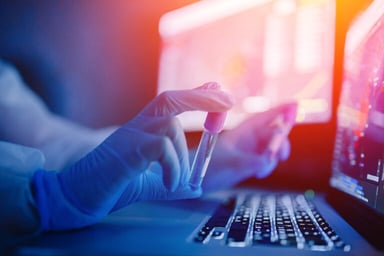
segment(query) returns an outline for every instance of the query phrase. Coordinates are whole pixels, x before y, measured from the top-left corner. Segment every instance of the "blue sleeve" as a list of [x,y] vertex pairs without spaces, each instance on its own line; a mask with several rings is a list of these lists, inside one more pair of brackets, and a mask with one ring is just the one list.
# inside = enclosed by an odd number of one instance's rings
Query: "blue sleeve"
[[41,227],[41,231],[56,231],[80,228],[91,225],[101,220],[107,213],[101,212],[96,212],[95,214],[88,212],[83,212],[72,203],[66,196],[56,171],[48,171],[40,169],[35,172],[32,179],[32,184],[37,207],[40,215]]
[[44,160],[44,155],[38,150],[5,142],[0,142],[0,196],[1,200],[0,223],[0,247],[4,247],[13,245],[17,243],[21,240],[32,235],[39,233],[40,229],[40,220],[33,194],[31,183],[31,178],[35,169],[43,166]]

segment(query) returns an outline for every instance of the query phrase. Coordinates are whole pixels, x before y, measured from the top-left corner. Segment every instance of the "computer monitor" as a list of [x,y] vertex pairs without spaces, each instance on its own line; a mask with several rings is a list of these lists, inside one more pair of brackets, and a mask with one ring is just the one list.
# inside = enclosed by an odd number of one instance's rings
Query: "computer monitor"
[[[229,92],[235,99],[236,104],[229,113],[225,126],[229,128],[235,126],[252,113],[264,111],[286,102],[297,101],[299,105],[297,123],[324,123],[330,120],[332,112],[332,100],[334,53],[335,0],[308,1],[300,0],[246,0],[242,1],[224,0],[220,1],[202,0],[165,14],[160,19],[159,30],[162,43],[158,79],[158,93],[169,90],[193,88],[207,81],[217,81],[222,85],[222,89]],[[201,129],[205,113],[189,112],[179,116],[185,129],[191,131]]]
[[374,1],[369,7],[353,24],[348,32],[345,45],[344,74],[339,105],[337,113],[337,129],[332,169],[331,186],[354,197],[374,210],[384,215],[384,108],[384,29],[383,25],[384,19],[384,1]]

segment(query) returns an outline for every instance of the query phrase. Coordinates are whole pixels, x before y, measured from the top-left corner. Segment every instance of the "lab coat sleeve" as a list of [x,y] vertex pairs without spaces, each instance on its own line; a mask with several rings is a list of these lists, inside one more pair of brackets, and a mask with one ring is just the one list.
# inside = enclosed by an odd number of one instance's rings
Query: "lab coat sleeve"
[[1,200],[0,223],[0,248],[15,245],[21,240],[32,235],[39,233],[40,225],[40,220],[33,194],[31,186],[31,178],[35,170],[44,166],[44,155],[39,150],[6,142],[0,141],[0,196]]
[[40,98],[26,85],[16,68],[10,64],[0,59],[0,140],[23,145],[39,149],[45,156],[46,160],[44,165],[44,169],[55,170],[61,170],[69,166],[77,161],[92,150],[114,131],[117,127],[109,127],[101,129],[92,129],[76,123],[72,121],[59,116],[51,112]]

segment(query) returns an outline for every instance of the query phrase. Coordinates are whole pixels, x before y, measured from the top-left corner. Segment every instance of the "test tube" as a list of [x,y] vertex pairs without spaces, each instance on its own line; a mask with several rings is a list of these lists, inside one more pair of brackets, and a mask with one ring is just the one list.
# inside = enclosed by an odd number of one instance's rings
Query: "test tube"
[[275,124],[273,125],[277,126],[272,128],[277,129],[276,133],[275,133],[268,144],[267,148],[269,155],[269,160],[270,160],[274,159],[283,142],[286,138],[291,128],[291,124],[284,123],[283,117],[280,114],[275,120]]
[[209,112],[206,117],[204,125],[204,129],[196,152],[194,158],[191,168],[190,185],[192,190],[197,190],[201,185],[207,170],[218,135],[223,128],[226,117],[227,112]]
[[295,122],[297,114],[297,106],[295,103],[294,107],[289,108],[285,113],[278,115],[272,123],[271,125],[271,129],[275,130],[275,133],[268,144],[267,148],[269,155],[269,159],[271,160],[275,158],[277,153],[280,149],[282,144],[287,137],[292,127]]

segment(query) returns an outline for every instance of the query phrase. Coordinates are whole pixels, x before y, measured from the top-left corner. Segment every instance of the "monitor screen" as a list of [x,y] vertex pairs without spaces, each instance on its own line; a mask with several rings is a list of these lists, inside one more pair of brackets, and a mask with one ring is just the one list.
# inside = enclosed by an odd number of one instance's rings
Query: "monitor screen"
[[[225,127],[229,128],[235,126],[252,113],[261,112],[286,102],[297,101],[299,105],[297,119],[297,123],[323,123],[329,121],[332,111],[333,68],[334,60],[335,0],[246,0],[242,1],[224,0],[219,1],[203,0],[165,14],[160,18],[159,29],[162,44],[159,67],[158,91],[185,89],[196,87],[208,81],[218,81],[223,89],[234,97],[236,104],[229,113]],[[205,113],[190,112],[179,115],[185,130],[197,130],[201,129]]]
[[348,31],[345,45],[343,81],[337,115],[337,128],[334,152],[334,159],[332,165],[332,175],[330,185],[357,198],[369,206],[384,214],[384,84],[384,25],[384,2],[379,0],[372,3],[365,12],[358,17]]

